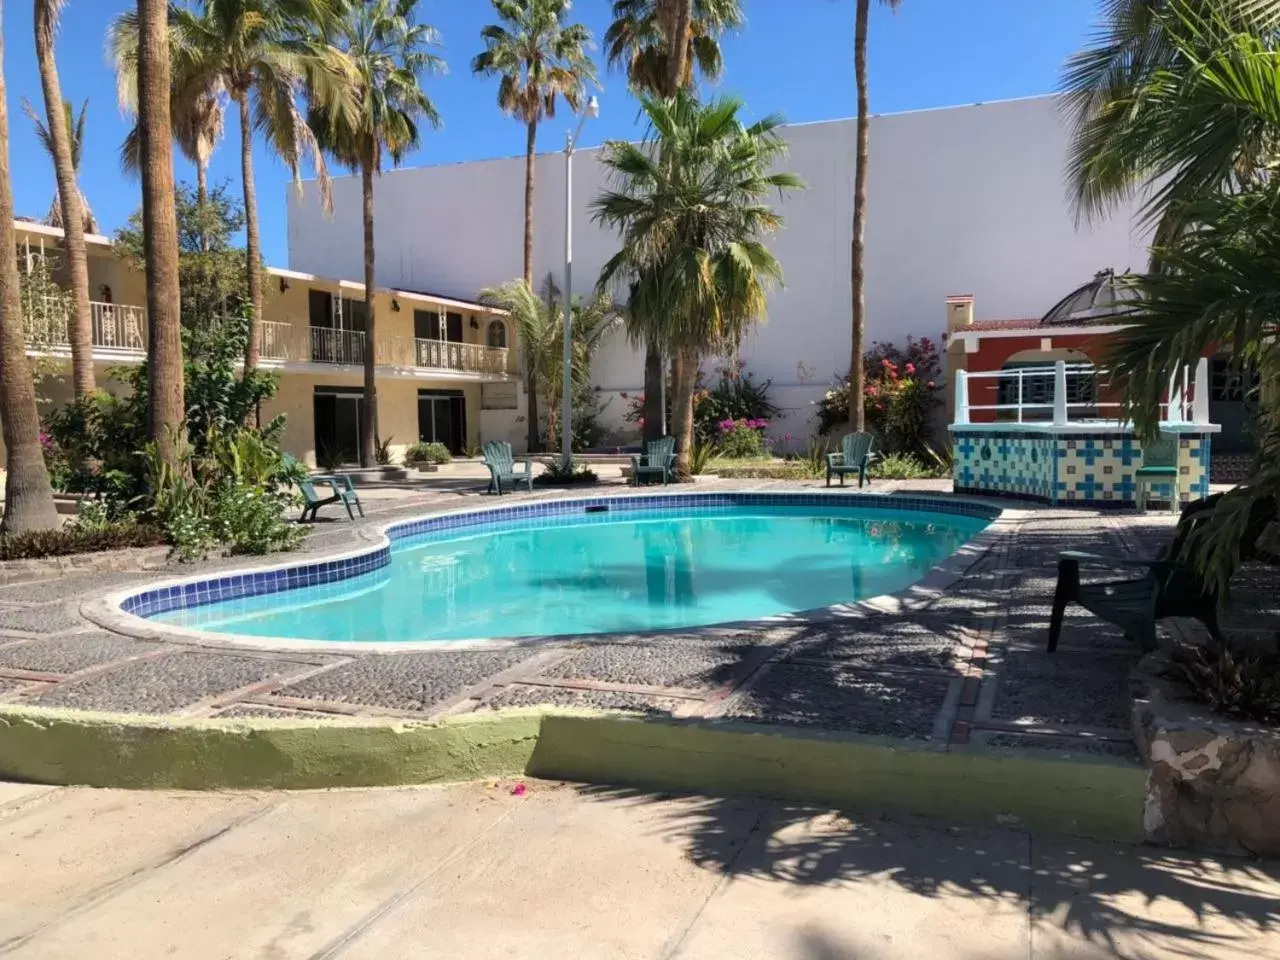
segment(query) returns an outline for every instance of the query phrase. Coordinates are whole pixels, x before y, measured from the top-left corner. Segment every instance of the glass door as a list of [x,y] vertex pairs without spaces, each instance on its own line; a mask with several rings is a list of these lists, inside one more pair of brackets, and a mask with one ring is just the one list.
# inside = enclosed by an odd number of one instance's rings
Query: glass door
[[424,391],[419,392],[418,401],[419,439],[426,443],[437,442],[443,444],[453,453],[459,455],[464,452],[466,435],[465,414],[465,399],[460,391]]
[[363,397],[358,393],[335,389],[323,392],[318,387],[313,400],[314,420],[317,464],[323,469],[332,469],[342,465],[359,462],[360,431]]

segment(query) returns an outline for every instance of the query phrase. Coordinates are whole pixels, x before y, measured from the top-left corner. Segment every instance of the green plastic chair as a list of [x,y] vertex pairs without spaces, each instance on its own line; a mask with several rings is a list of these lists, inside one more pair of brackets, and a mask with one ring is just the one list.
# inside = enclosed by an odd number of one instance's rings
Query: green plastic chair
[[642,476],[651,477],[660,476],[664,486],[674,479],[674,465],[676,460],[674,436],[669,435],[647,443],[645,454],[635,454],[631,456],[632,484],[638,486]]
[[1180,503],[1178,455],[1179,439],[1177,434],[1166,433],[1150,444],[1143,445],[1142,465],[1135,470],[1135,496],[1138,510],[1145,511],[1152,487],[1166,486],[1170,487],[1170,512],[1178,514]]
[[483,460],[490,473],[491,477],[487,492],[501,496],[504,492],[504,485],[509,489],[522,482],[532,492],[532,458],[525,458],[523,471],[516,471],[513,452],[510,443],[503,441],[490,441],[484,444],[483,453]]
[[[355,517],[353,507],[358,511],[361,518],[365,517],[363,508],[349,476],[340,476],[318,475],[299,481],[298,485],[304,500],[304,504],[300,522],[314,522],[319,509],[324,506],[335,503],[343,503],[350,520],[354,521]],[[322,495],[320,488],[329,487]]]
[[826,486],[830,486],[833,475],[838,477],[843,487],[845,474],[858,473],[859,489],[865,484],[867,468],[877,456],[873,449],[874,438],[872,434],[864,432],[853,432],[843,438],[841,451],[827,454]]

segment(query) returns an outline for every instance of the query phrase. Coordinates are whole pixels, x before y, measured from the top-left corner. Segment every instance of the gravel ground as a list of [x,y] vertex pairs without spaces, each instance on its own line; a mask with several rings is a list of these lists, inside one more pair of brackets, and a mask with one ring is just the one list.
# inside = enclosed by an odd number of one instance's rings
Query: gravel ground
[[131,659],[164,648],[163,644],[145,642],[103,631],[87,632],[22,642],[0,648],[0,666],[40,672],[70,674],[99,665]]
[[278,694],[290,697],[407,711],[425,711],[446,699],[483,680],[518,664],[532,655],[532,650],[504,649],[496,651],[419,653],[366,657],[284,687]]
[[112,671],[65,683],[32,699],[35,705],[150,714],[172,713],[210,696],[229,693],[252,684],[281,677],[308,668],[295,663],[199,652],[180,652],[155,659],[131,662]]
[[[672,634],[473,651],[344,654],[339,666],[291,682],[327,657],[190,649],[180,637],[147,643],[104,632],[79,616],[79,601],[131,584],[253,565],[247,558],[225,558],[163,572],[86,574],[0,587],[0,694],[7,702],[150,713],[179,712],[268,680],[285,682],[273,695],[341,706],[348,713],[389,711],[422,716],[468,706],[459,698],[468,690],[483,694],[491,681],[500,686],[478,709],[523,705],[577,706],[745,720],[913,739],[932,738],[958,718],[973,731],[969,749],[1021,748],[1130,757],[1126,676],[1140,654],[1111,627],[1071,606],[1058,655],[1044,653],[1058,550],[1074,548],[1118,556],[1150,554],[1169,538],[1172,522],[1167,516],[1028,508],[1025,521],[973,563],[967,574],[943,593],[919,593],[910,613],[869,612],[834,620],[790,623],[765,629]],[[308,556],[349,549],[376,524],[442,510],[498,504],[464,488],[369,496],[367,521],[353,524],[334,518],[318,525],[303,546]],[[1265,636],[1280,633],[1280,584],[1273,569],[1249,570],[1224,621]],[[216,716],[323,720],[325,716],[267,702],[227,703]],[[759,481],[708,481],[699,490],[814,490],[819,484]],[[20,670],[67,675],[92,668],[94,674],[43,686],[14,675]],[[1044,737],[1000,729],[1012,722],[1054,725],[1059,733]],[[873,492],[938,490],[945,484],[875,484]],[[624,495],[628,488],[606,483],[571,495]],[[1090,728],[1116,729],[1119,740],[1089,739]],[[170,655],[136,660],[169,645]],[[531,498],[520,494],[502,498],[503,505]],[[989,659],[970,660],[986,646]],[[539,491],[534,500],[563,494]],[[954,695],[967,672],[964,695]],[[581,681],[601,689],[578,690]]]
[[878,675],[829,668],[792,666],[776,665],[750,689],[736,696],[727,706],[725,714],[728,718],[848,731],[865,734],[920,739],[929,739],[951,682],[943,678]]

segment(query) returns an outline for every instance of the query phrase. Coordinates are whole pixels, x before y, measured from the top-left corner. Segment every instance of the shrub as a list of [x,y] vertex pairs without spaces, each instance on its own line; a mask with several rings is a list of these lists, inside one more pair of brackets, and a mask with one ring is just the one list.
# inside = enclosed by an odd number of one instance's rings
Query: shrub
[[567,471],[562,467],[560,460],[542,460],[545,471],[534,478],[535,485],[554,486],[563,486],[583,484],[591,484],[597,482],[598,478],[594,471],[580,463],[572,460]]
[[[715,386],[709,386],[701,369],[697,373],[693,397],[695,435],[704,442],[716,442],[720,432],[717,425],[726,420],[771,420],[780,411],[769,399],[770,379],[757,383],[750,372],[745,371],[745,361],[738,360],[734,363],[717,369]],[[623,421],[644,427],[643,412],[645,395],[641,392],[620,394],[627,407]],[[670,420],[671,392],[669,386],[666,393],[668,424]]]
[[437,442],[431,442],[419,441],[406,448],[404,457],[406,463],[424,462],[432,464],[446,464],[452,462],[452,454],[444,444]]
[[129,548],[161,546],[167,541],[164,531],[148,525],[131,522],[123,522],[92,528],[83,528],[78,524],[55,530],[36,531],[0,537],[0,561],[50,557]]
[[689,456],[690,475],[700,475],[706,472],[709,464],[715,458],[720,455],[719,447],[713,442],[700,440],[695,433],[694,444]]
[[1186,684],[1196,700],[1227,716],[1270,724],[1280,723],[1280,659],[1273,655],[1242,655],[1227,647],[1204,647],[1191,649],[1182,648],[1174,653],[1172,673]]
[[387,466],[392,464],[391,445],[395,436],[389,436],[384,440],[375,441],[375,464],[382,466]]
[[[937,378],[941,370],[941,355],[932,339],[908,337],[904,347],[878,342],[864,356],[866,379],[864,401],[868,428],[879,435],[882,443],[890,452],[911,454],[919,459],[925,457],[932,431],[933,412],[940,402]],[[819,432],[824,435],[847,423],[849,380],[847,376],[833,384],[819,404]]]
[[308,531],[284,518],[285,511],[297,502],[289,487],[304,469],[292,458],[286,457],[254,431],[241,429],[231,433],[213,430],[205,438],[202,454],[186,446],[176,468],[162,459],[154,445],[145,446],[141,459],[146,468],[146,494],[138,501],[145,517],[164,531],[179,557],[185,560],[199,559],[220,544],[237,554],[262,554],[294,548]]
[[768,395],[771,384],[770,379],[757,384],[751,373],[745,371],[745,363],[739,359],[732,365],[717,369],[717,383],[712,387],[706,387],[700,370],[695,386],[694,409],[694,431],[703,440],[715,440],[720,432],[719,425],[727,420],[768,421],[780,412],[770,401]]
[[761,459],[769,456],[763,433],[769,421],[761,419],[751,420],[724,420],[717,424],[719,435],[717,442],[718,456],[725,459]]
[[922,479],[932,477],[934,473],[909,454],[896,453],[888,455],[873,463],[870,471],[873,476],[883,479],[899,480]]

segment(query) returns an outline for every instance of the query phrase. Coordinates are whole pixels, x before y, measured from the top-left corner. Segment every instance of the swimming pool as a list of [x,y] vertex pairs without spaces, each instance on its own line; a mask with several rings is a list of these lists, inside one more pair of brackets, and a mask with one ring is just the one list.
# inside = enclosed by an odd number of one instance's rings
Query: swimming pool
[[855,601],[903,589],[989,524],[995,511],[967,503],[878,496],[684,494],[546,502],[431,518],[389,527],[388,544],[358,557],[160,588],[123,599],[121,609],[157,623],[224,634],[341,642],[421,642],[663,630],[761,618]]

